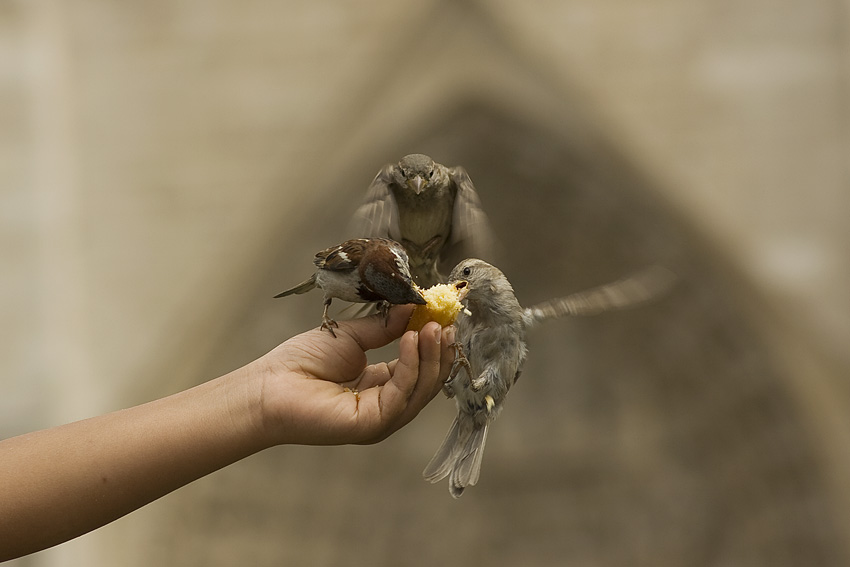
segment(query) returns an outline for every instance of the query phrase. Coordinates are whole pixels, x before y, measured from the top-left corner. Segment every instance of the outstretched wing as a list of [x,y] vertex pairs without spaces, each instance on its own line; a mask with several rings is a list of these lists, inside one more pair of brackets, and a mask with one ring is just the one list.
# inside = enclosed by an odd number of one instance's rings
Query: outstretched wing
[[393,181],[392,173],[396,165],[388,164],[381,169],[370,185],[363,203],[355,212],[352,221],[352,229],[356,237],[384,237],[396,240],[400,238],[398,209],[396,200],[390,188]]
[[559,317],[593,315],[607,311],[628,308],[656,299],[668,291],[676,281],[676,276],[669,270],[660,266],[652,266],[621,280],[567,296],[543,302],[525,309],[523,315],[526,325],[529,326],[546,319]]
[[493,245],[493,233],[486,214],[482,208],[480,199],[471,179],[462,166],[448,168],[450,179],[457,189],[453,211],[452,228],[449,241],[452,248],[460,248],[459,257],[475,257],[487,260],[492,259]]

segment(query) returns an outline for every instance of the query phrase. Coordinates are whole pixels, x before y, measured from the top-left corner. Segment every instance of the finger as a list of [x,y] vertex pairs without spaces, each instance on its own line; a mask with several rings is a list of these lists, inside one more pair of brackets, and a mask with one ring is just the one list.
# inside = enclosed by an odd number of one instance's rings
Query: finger
[[381,314],[376,314],[366,317],[339,322],[337,334],[343,334],[354,339],[364,351],[382,347],[402,336],[412,313],[414,305],[401,305],[391,307],[387,321]]
[[383,440],[403,425],[399,418],[405,410],[418,378],[419,358],[418,347],[419,333],[414,331],[408,331],[401,337],[399,358],[395,366],[395,371],[391,379],[382,386],[360,390],[361,407],[372,407],[374,411],[371,416],[363,420],[365,426],[360,443],[370,444]]
[[[452,324],[442,329],[442,335],[439,342],[441,355],[440,361],[439,378],[434,384],[434,395],[442,389],[443,383],[447,380],[457,352],[451,346],[455,341],[456,329]],[[398,359],[386,363],[383,368],[375,368],[375,376],[369,384],[382,384],[394,374]],[[389,376],[385,375],[388,370]]]
[[[387,436],[410,422],[439,391],[442,349],[441,350],[442,334],[439,324],[429,323],[419,334],[418,346],[416,354],[418,361],[416,380],[412,382],[408,373],[412,374],[414,367],[406,361],[405,353],[401,352],[392,380],[385,386],[382,401],[387,400],[395,404],[402,396],[406,396],[404,403],[396,411],[398,416],[394,416],[385,409],[381,413],[390,421],[383,436]],[[396,395],[387,398],[391,392]]]
[[393,362],[394,373],[389,370],[389,365],[385,363],[374,364],[367,367],[353,386],[357,391],[357,396],[359,412],[355,411],[357,424],[353,433],[356,443],[371,444],[383,440],[399,428],[395,424],[405,409],[418,377],[419,356],[418,352],[419,332],[408,331],[401,338],[399,349],[399,358]]
[[351,382],[349,387],[355,388],[359,390],[365,390],[377,386],[382,386],[392,378],[397,359],[388,363],[381,362],[367,366],[363,372],[356,380]]
[[438,323],[430,322],[420,331],[419,350],[419,371],[418,378],[408,402],[410,408],[414,413],[409,416],[411,420],[434,396],[439,391],[442,353],[441,345],[443,336],[442,329]]
[[386,423],[393,423],[404,410],[415,388],[419,375],[419,352],[420,332],[410,331],[403,335],[400,343],[399,354],[392,377],[381,389],[381,394],[378,401],[381,420]]
[[454,326],[450,326],[442,329],[441,351],[440,370],[440,374],[438,379],[434,386],[434,395],[441,391],[443,386],[447,379],[456,355],[456,351],[451,346],[455,341],[456,330]]

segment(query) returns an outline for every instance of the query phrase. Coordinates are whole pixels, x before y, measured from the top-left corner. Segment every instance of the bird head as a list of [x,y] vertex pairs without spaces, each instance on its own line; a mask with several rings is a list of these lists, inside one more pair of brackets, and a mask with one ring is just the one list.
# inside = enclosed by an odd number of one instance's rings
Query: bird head
[[469,258],[459,263],[451,272],[448,278],[449,284],[455,286],[462,295],[461,301],[468,305],[472,312],[478,318],[490,319],[494,317],[511,316],[519,309],[519,305],[515,297],[513,289],[509,281],[499,269],[492,265],[479,259]]
[[412,303],[421,305],[426,303],[421,291],[413,281],[409,266],[408,256],[402,247],[394,242],[382,239],[374,239],[380,241],[381,245],[372,248],[362,264],[362,278],[367,286],[380,297],[392,304],[403,304]]
[[411,154],[403,157],[398,164],[397,172],[399,185],[405,186],[412,190],[417,195],[421,194],[430,184],[435,174],[435,162],[429,156],[422,154]]

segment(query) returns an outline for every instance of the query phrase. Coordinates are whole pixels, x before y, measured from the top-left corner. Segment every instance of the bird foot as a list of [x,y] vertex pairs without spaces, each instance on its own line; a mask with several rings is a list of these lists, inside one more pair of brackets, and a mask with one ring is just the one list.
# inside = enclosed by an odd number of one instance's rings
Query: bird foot
[[455,394],[454,390],[451,384],[451,379],[447,379],[442,386],[442,390],[447,399],[451,399],[454,398]]
[[422,252],[425,257],[429,257],[433,256],[436,258],[436,252],[441,248],[444,241],[444,236],[435,236],[425,243],[425,244],[422,248]]
[[471,369],[470,364],[464,352],[462,343],[456,342],[448,345],[455,350],[455,358],[452,364],[448,378],[445,383],[448,385],[453,381],[461,369],[465,369],[471,378]]
[[389,313],[391,306],[390,302],[385,301],[381,301],[377,303],[377,312],[381,314],[384,318],[385,326],[388,326]]
[[338,327],[338,323],[334,320],[329,317],[325,316],[324,315],[320,329],[324,330],[328,330],[335,339],[336,335],[333,329]]

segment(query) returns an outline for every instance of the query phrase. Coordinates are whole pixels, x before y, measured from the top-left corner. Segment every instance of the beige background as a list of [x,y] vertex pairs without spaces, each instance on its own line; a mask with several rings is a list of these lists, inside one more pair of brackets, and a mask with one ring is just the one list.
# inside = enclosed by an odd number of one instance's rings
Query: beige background
[[[759,502],[711,525],[697,521],[662,553],[635,525],[660,517],[644,500],[582,487],[582,474],[558,474],[593,444],[602,470],[652,503],[707,498],[697,483],[664,488],[652,463],[694,464],[665,445],[655,461],[637,430],[662,440],[670,423],[650,409],[630,421],[628,387],[620,405],[576,407],[560,465],[538,466],[540,487],[564,475],[571,503],[600,515],[562,524],[524,525],[526,539],[572,537],[550,557],[491,542],[488,536],[512,533],[486,522],[522,510],[546,510],[545,496],[500,500],[497,478],[515,478],[525,449],[535,401],[518,399],[516,417],[487,451],[495,484],[461,501],[477,530],[445,529],[452,545],[428,537],[427,549],[490,549],[496,563],[611,565],[844,564],[850,532],[850,350],[850,224],[850,4],[834,0],[574,2],[144,2],[6,0],[0,3],[0,221],[3,280],[0,433],[8,436],[160,397],[243,363],[319,319],[319,298],[272,303],[268,297],[307,274],[312,253],[342,238],[346,219],[380,166],[412,151],[427,151],[448,165],[466,165],[504,241],[502,264],[525,303],[601,281],[655,258],[668,259],[698,283],[658,310],[695,337],[691,350],[670,342],[653,363],[605,365],[579,355],[553,363],[556,339],[538,338],[538,376],[567,366],[575,383],[613,369],[632,380],[658,376],[666,363],[704,369],[708,380],[732,376],[757,352],[759,383],[785,408],[764,423],[798,427],[775,454],[806,447],[791,471],[815,470],[796,501],[831,505],[823,531],[809,538],[766,528],[789,510]],[[448,425],[445,401],[383,448],[284,448],[247,460],[82,539],[18,562],[27,565],[176,564],[339,564],[350,550],[357,564],[402,564],[446,563],[464,554],[422,553],[421,542],[396,537],[399,522],[445,522],[441,509],[392,507],[399,516],[367,516],[375,540],[360,539],[338,516],[360,508],[345,477],[325,477],[313,493],[329,495],[325,505],[300,495],[265,505],[268,491],[293,492],[340,460],[368,498],[427,503],[445,497],[445,487],[422,484],[417,475]],[[629,339],[627,321],[611,319],[601,327],[563,326],[557,331],[604,357]],[[704,340],[709,327],[734,338],[735,350],[710,372],[696,355],[718,347]],[[216,513],[257,528],[232,541],[202,521]],[[617,447],[599,448],[592,425],[626,419]],[[367,464],[382,457],[397,485],[371,485]],[[798,556],[770,557],[771,540],[805,539]],[[328,537],[299,533],[297,518],[327,529]],[[572,260],[562,279],[549,263],[563,252]],[[728,424],[724,411],[705,410],[704,423]],[[647,401],[672,386],[653,381]],[[765,480],[756,474],[747,493]]]

